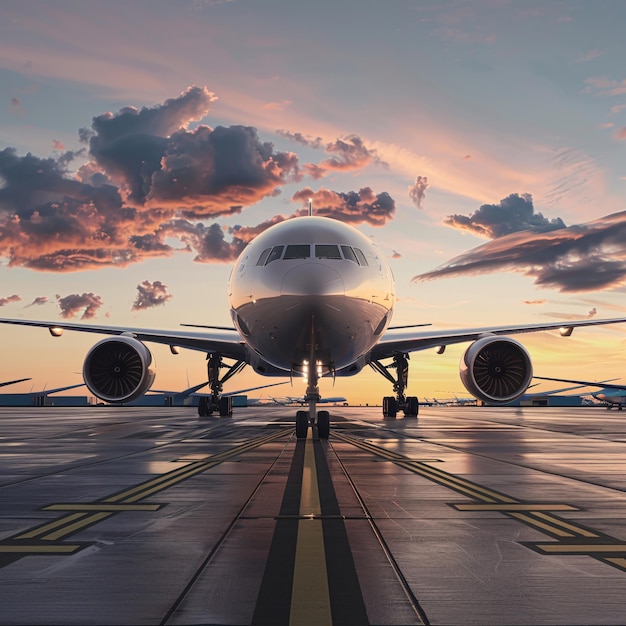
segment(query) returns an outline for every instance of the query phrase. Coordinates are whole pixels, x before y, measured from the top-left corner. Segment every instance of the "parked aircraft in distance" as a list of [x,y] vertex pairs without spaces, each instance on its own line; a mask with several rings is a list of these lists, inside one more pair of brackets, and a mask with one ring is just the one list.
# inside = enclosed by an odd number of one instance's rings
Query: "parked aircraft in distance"
[[[54,394],[84,386],[84,382],[50,389],[44,388],[40,390],[33,390],[31,386],[30,392],[0,394],[0,406],[36,406],[40,407],[47,406],[50,401],[49,397]],[[11,381],[14,382],[21,382],[27,380],[31,380],[31,378],[26,378],[19,381]],[[87,402],[85,397],[85,403]]]
[[594,387],[600,388],[600,391],[595,392],[588,394],[607,404],[607,409],[611,409],[615,406],[621,411],[626,403],[626,385],[610,384],[604,381],[597,382],[574,380],[535,376],[533,377],[539,380],[544,380],[576,384],[581,386]]
[[[290,405],[298,405],[303,406],[307,403],[302,396],[281,396],[279,397],[272,397],[252,399],[248,398],[248,403],[257,405],[262,404],[289,406]],[[347,405],[347,398],[340,396],[334,397],[323,397],[318,400],[317,404],[330,404],[339,405],[337,404]]]
[[626,318],[509,325],[439,331],[390,326],[396,296],[392,271],[375,243],[352,226],[332,219],[309,214],[275,224],[250,241],[235,263],[228,286],[229,307],[234,328],[206,327],[173,331],[19,319],[0,319],[0,323],[45,327],[57,338],[66,330],[114,335],[98,341],[87,353],[83,367],[84,382],[94,395],[109,403],[124,403],[140,396],[151,387],[155,374],[151,353],[144,342],[167,344],[174,354],[181,347],[206,353],[211,397],[206,407],[198,407],[201,416],[217,410],[223,416],[232,415],[232,399],[222,393],[224,383],[248,365],[261,375],[306,379],[305,401],[309,411],[299,410],[296,415],[296,437],[306,438],[309,424],[316,421],[319,438],[329,437],[329,412],[315,409],[320,399],[319,378],[353,376],[369,365],[391,383],[395,395],[383,398],[383,415],[394,418],[399,410],[412,417],[417,416],[419,407],[417,396],[407,396],[409,353],[434,347],[441,354],[447,345],[471,342],[460,362],[460,377],[468,392],[485,402],[507,404],[524,393],[533,378],[529,352],[509,334],[555,330],[568,337],[576,327],[626,322]]
[[4,382],[0,382],[0,387],[2,387],[26,381],[31,380],[31,378],[21,378],[23,379],[18,379]]
[[[200,393],[199,390],[207,386],[210,381],[206,381],[181,391],[155,390],[148,390],[152,396],[161,396],[163,400],[163,405],[176,406],[183,406],[189,404],[196,404],[199,408],[199,413],[206,413],[206,408],[211,399],[211,394]],[[229,397],[260,389],[286,384],[287,380],[283,382],[275,383],[247,388],[222,394],[222,397]]]

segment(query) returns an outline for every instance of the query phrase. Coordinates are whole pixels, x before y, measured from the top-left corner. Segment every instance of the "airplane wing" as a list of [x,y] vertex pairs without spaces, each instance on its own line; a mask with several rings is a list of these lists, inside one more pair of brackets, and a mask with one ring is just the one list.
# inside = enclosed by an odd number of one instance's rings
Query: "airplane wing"
[[626,385],[622,385],[606,383],[574,380],[555,378],[544,377],[538,376],[534,376],[535,379],[569,383],[584,386],[596,387],[605,389],[626,390]]
[[235,359],[244,359],[246,354],[245,344],[237,333],[229,330],[214,330],[210,332],[186,331],[170,331],[123,327],[103,326],[63,322],[59,323],[55,322],[18,319],[0,319],[0,323],[48,328],[52,336],[60,336],[64,330],[111,335],[129,334],[142,341],[146,341],[206,352],[218,352],[225,357]]
[[29,392],[33,395],[48,395],[84,386],[86,385],[83,383],[77,383],[79,384],[74,384],[47,390],[35,391]]
[[1,387],[26,381],[31,380],[31,378],[21,378],[23,379],[18,379],[10,381],[2,382],[0,382],[0,387]]
[[407,333],[387,332],[371,352],[372,359],[378,360],[388,358],[395,354],[422,350],[434,347],[441,347],[476,340],[485,335],[508,335],[553,330],[558,330],[562,336],[570,336],[574,328],[626,322],[626,318],[616,318],[612,319],[597,319],[561,322],[541,323],[512,326],[501,326],[444,331],[430,331]]

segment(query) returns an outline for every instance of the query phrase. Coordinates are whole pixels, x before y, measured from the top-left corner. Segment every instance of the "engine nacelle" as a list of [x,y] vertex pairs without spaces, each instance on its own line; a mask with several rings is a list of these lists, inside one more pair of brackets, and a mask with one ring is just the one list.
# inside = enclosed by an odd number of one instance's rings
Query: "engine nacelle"
[[152,365],[152,356],[150,351],[142,342],[131,336],[120,335],[103,339],[93,346],[86,356],[83,366],[83,377],[86,385],[93,394],[106,402],[119,403],[132,401],[146,392],[153,383],[155,376],[155,371]]
[[510,338],[491,335],[480,338],[471,344],[462,357],[460,364],[460,377],[467,390],[477,398],[486,402],[497,404],[506,404],[519,398],[527,389],[532,379],[532,365],[530,357],[525,348],[518,342]]

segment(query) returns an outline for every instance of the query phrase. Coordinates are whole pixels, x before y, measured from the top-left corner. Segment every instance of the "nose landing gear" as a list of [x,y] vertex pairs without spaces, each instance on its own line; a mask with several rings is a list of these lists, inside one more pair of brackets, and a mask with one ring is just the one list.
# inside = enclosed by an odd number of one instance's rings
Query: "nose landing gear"
[[306,439],[308,432],[309,423],[316,424],[318,436],[319,439],[328,439],[330,431],[330,415],[328,411],[324,410],[317,412],[316,420],[310,422],[309,417],[309,412],[305,410],[299,410],[296,414],[296,437],[299,439]]
[[[309,357],[307,371],[307,388],[304,400],[307,402],[309,407],[308,411],[302,410],[296,412],[296,437],[304,440],[307,436],[309,420],[312,425],[316,423],[318,435],[319,439],[328,439],[330,427],[330,416],[328,411],[323,410],[316,412],[316,406],[320,399],[318,383],[321,373],[321,365],[319,372],[318,369],[316,332],[315,329],[315,320],[312,316],[311,323],[309,350]],[[331,363],[330,369],[334,370]]]

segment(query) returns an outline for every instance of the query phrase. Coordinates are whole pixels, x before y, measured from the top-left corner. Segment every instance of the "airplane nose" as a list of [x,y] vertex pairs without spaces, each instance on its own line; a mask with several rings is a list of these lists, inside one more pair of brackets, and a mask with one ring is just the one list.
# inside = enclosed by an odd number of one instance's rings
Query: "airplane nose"
[[324,264],[318,263],[307,263],[298,266],[290,270],[284,275],[281,287],[281,295],[344,295],[345,291],[344,283],[340,274],[334,269]]

